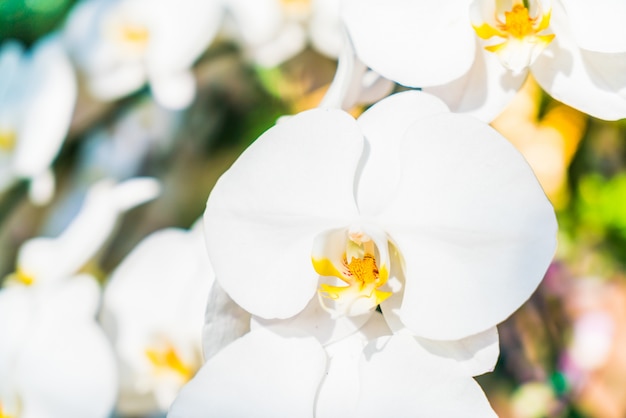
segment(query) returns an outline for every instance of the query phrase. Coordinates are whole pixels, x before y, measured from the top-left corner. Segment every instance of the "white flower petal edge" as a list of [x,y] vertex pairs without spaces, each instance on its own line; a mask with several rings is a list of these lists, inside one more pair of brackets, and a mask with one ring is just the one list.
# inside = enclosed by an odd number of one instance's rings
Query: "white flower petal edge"
[[433,94],[441,99],[450,107],[451,111],[458,113],[466,113],[486,122],[490,122],[498,116],[508,104],[520,88],[526,78],[528,71],[524,70],[517,75],[503,67],[498,56],[484,49],[479,42],[476,47],[476,51],[473,65],[464,75],[446,84],[422,88],[425,92]]
[[396,194],[379,217],[402,261],[405,278],[402,306],[395,306],[404,324],[420,336],[432,339],[458,339],[487,330],[505,319],[525,301],[539,284],[555,251],[557,225],[553,209],[529,166],[512,145],[486,124],[464,115],[440,114],[418,121],[406,131],[399,147],[403,172]]
[[390,337],[382,337],[372,342],[365,348],[361,362],[361,392],[355,416],[367,418],[386,416],[406,416],[408,411],[412,411],[411,416],[438,417],[467,417],[476,418],[497,417],[480,386],[470,377],[460,373],[454,365],[446,366],[437,362],[431,362],[429,356],[422,352],[416,341],[406,335],[397,335]]
[[18,279],[34,282],[50,282],[67,278],[85,264],[100,248],[111,234],[121,213],[133,207],[155,198],[160,192],[160,182],[151,178],[134,178],[118,184],[110,180],[103,180],[91,187],[86,197],[80,212],[68,227],[56,238],[37,237],[26,241],[18,251],[17,269]]
[[576,44],[581,48],[591,51],[610,53],[626,52],[626,18],[626,2],[619,0],[604,0],[594,1],[593,5],[583,0],[561,0],[560,2],[566,11]]
[[457,364],[461,370],[465,370],[466,376],[477,376],[494,370],[500,353],[499,346],[499,336],[496,326],[478,334],[455,340],[433,340],[417,336],[403,324],[395,309],[388,310],[388,306],[398,305],[403,296],[403,292],[396,292],[391,296],[390,301],[382,306],[384,317],[394,334],[399,334],[413,336],[421,350],[449,364]]
[[206,307],[204,321],[204,325],[202,329],[202,341],[204,360],[207,361],[232,342],[251,331],[251,315],[234,302],[221,287],[218,281],[214,281],[211,289]]
[[[32,292],[29,288],[17,287],[0,290],[0,306],[13,299],[20,298],[30,312],[25,330],[27,338],[21,340],[19,350],[10,356],[11,370],[8,375],[3,372],[3,381],[0,385],[0,397],[13,394],[19,397],[22,409],[20,416],[88,416],[96,418],[109,416],[114,404],[117,390],[117,374],[115,360],[109,343],[94,318],[99,299],[99,288],[94,279],[88,276],[79,276],[41,292]],[[16,325],[12,314],[2,317],[2,323],[10,320],[11,324],[0,324],[0,329],[6,329]]]
[[171,408],[167,418],[200,418],[208,415],[249,417],[256,416],[291,417],[313,417],[316,392],[326,368],[327,357],[324,350],[315,338],[297,334],[293,329],[285,330],[281,336],[281,330],[260,328],[235,341],[209,360],[198,373],[181,391]]
[[314,237],[328,227],[346,225],[346,217],[356,216],[357,210],[353,195],[353,180],[363,144],[363,140],[353,118],[341,110],[312,110],[295,116],[264,133],[219,180],[210,195],[204,217],[207,245],[216,276],[223,288],[234,301],[253,314],[267,318],[287,318],[301,311],[313,296],[318,283],[318,276],[312,268],[310,258]]
[[468,14],[469,0],[456,0],[441,2],[409,1],[403,0],[347,0],[342,5],[341,13],[359,58],[368,66],[385,77],[404,85],[412,87],[422,87],[446,83],[459,77],[469,69],[473,61],[475,44]]
[[140,242],[112,273],[104,292],[101,322],[114,344],[122,366],[121,373],[122,377],[119,409],[130,414],[148,414],[157,410],[166,411],[182,385],[196,372],[201,363],[201,333],[206,297],[213,281],[213,275],[206,252],[201,227],[189,231],[175,228],[168,228],[152,233]]
[[531,68],[532,74],[544,90],[554,98],[595,117],[608,120],[616,120],[626,117],[626,51],[615,53],[604,53],[581,49],[576,44],[572,35],[572,22],[567,22],[567,15],[558,2],[554,9],[551,24],[556,34],[555,39],[538,58]]

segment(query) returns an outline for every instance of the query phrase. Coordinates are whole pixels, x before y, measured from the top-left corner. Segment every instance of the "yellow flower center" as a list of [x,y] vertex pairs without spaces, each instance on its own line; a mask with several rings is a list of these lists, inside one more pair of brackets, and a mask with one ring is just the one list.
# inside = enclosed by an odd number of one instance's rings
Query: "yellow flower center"
[[126,24],[120,28],[120,32],[121,38],[125,43],[133,46],[134,48],[142,50],[146,48],[150,37],[149,30],[145,27],[140,25]]
[[512,11],[505,12],[505,23],[500,25],[501,30],[508,33],[512,36],[520,39],[533,33],[534,31],[533,26],[535,19],[530,19],[528,9],[522,5],[515,5]]
[[311,10],[311,0],[280,0],[281,7],[286,14],[300,16],[304,15],[305,16],[309,14]]
[[482,22],[473,24],[474,29],[479,37],[483,39],[489,39],[493,37],[502,38],[504,42],[486,46],[485,49],[498,55],[503,65],[515,72],[519,72],[533,63],[537,57],[554,38],[554,34],[543,32],[548,29],[550,22],[551,10],[542,10],[539,3],[534,7],[537,11],[536,16],[531,16],[528,8],[521,1],[517,1],[511,9],[503,12],[504,22],[500,13],[496,12],[495,16],[481,16]]
[[16,135],[14,131],[6,129],[0,129],[0,151],[10,151],[15,148],[16,140]]
[[195,372],[195,367],[183,361],[176,350],[172,345],[169,344],[162,348],[155,348],[151,347],[145,350],[145,354],[155,368],[157,372],[172,373],[178,375],[183,382],[189,381],[193,376]]
[[[341,262],[337,261],[335,266],[329,258],[313,259],[313,264],[317,273],[323,276],[335,276],[348,285],[346,286],[335,286],[322,283],[318,291],[322,305],[327,310],[352,316],[366,313],[370,311],[390,296],[391,292],[383,291],[379,289],[387,283],[388,271],[386,266],[379,270],[375,254],[375,243],[364,234],[350,234],[346,249],[341,258]],[[334,308],[328,308],[323,299],[329,299],[335,302]]]

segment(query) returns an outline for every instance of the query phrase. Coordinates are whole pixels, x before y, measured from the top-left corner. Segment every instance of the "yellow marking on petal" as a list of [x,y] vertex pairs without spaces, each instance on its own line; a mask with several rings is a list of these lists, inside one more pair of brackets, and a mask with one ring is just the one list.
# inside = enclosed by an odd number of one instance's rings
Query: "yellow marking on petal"
[[327,258],[319,259],[312,258],[313,267],[318,274],[322,276],[331,276],[341,278],[345,277],[343,273],[339,271],[333,263]]
[[145,26],[129,24],[124,24],[120,29],[120,33],[123,40],[127,43],[133,45],[138,49],[145,49],[148,43],[150,37],[149,30]]
[[149,348],[145,350],[145,354],[158,371],[166,371],[173,372],[179,375],[185,383],[193,377],[194,369],[192,366],[187,364],[182,360],[173,346],[169,345],[163,349]]
[[33,275],[25,272],[22,268],[18,267],[15,272],[11,274],[6,277],[6,282],[8,283],[20,285],[30,286],[35,283],[35,279]]
[[17,137],[14,131],[4,129],[0,129],[0,151],[10,151],[14,148],[16,143]]
[[483,39],[488,39],[494,36],[504,37],[507,35],[487,23],[483,23],[482,25],[478,26],[473,25],[473,27],[478,36]]

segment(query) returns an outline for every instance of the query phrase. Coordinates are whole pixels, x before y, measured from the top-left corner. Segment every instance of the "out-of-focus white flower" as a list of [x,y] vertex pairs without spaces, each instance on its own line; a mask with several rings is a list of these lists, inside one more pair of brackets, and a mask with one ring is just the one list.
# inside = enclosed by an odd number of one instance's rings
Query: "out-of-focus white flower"
[[77,89],[74,71],[58,37],[54,35],[50,35],[37,42],[29,52],[25,52],[17,41],[5,41],[0,48],[0,191],[11,185],[18,177],[30,180],[30,196],[33,203],[43,204],[49,201],[54,191],[54,179],[50,166],[57,155],[67,134],[76,101]]
[[411,337],[400,335],[392,336],[381,315],[376,312],[360,330],[340,336],[335,340],[329,339],[336,321],[322,312],[310,326],[303,329],[278,319],[268,326],[257,326],[208,360],[193,380],[183,388],[170,410],[169,418],[205,417],[207,413],[223,416],[313,416],[318,418],[344,416],[374,417],[406,415],[488,417],[495,416],[483,392],[473,379],[454,366],[430,355]]
[[108,417],[113,408],[117,392],[117,374],[112,348],[94,318],[99,304],[99,287],[91,276],[82,275],[48,288],[42,292],[33,292],[31,288],[17,286],[0,289],[0,333],[2,337],[0,348],[0,415],[4,418]]
[[527,164],[516,150],[491,128],[473,118],[450,113],[444,104],[433,96],[414,91],[397,94],[373,106],[356,121],[342,110],[316,109],[302,113],[270,129],[256,141],[220,179],[209,197],[204,217],[209,255],[221,287],[244,309],[263,318],[288,318],[300,312],[317,294],[323,307],[338,315],[367,316],[379,303],[388,321],[397,321],[417,336],[438,340],[454,340],[485,332],[506,318],[528,298],[541,280],[555,249],[555,214]]
[[8,277],[8,284],[20,284],[30,286],[39,286],[58,282],[74,275],[102,246],[111,234],[121,213],[156,197],[160,191],[160,184],[153,178],[134,178],[118,184],[108,180],[103,180],[93,186],[88,193],[79,213],[61,234],[56,238],[40,237],[32,238],[22,245],[18,253],[16,272]]
[[241,39],[244,46],[256,62],[263,66],[273,67],[287,60],[303,50],[309,41],[316,50],[326,55],[334,58],[339,55],[344,41],[343,30],[339,17],[339,0],[224,0],[227,9],[232,16],[236,27],[232,29]]
[[120,398],[118,404],[119,411],[125,414],[140,415],[167,410],[181,386],[192,377],[201,365],[201,335],[204,311],[213,277],[205,246],[201,223],[189,231],[171,228],[158,231],[144,239],[124,260],[112,274],[104,293],[102,323],[114,343],[120,367]]
[[620,22],[626,21],[626,3],[616,0],[605,0],[590,7],[582,1],[538,0],[525,1],[469,0],[452,0],[444,2],[393,0],[346,0],[342,15],[360,58],[370,67],[384,76],[407,86],[424,88],[444,99],[454,111],[470,112],[485,120],[492,120],[504,107],[520,87],[530,71],[545,91],[562,102],[597,117],[612,120],[626,117],[626,30]]
[[217,0],[184,0],[180,1],[166,0],[85,0],[76,6],[69,16],[65,31],[66,42],[76,62],[86,75],[88,86],[94,96],[103,100],[117,99],[135,91],[148,82],[155,97],[159,103],[170,108],[182,108],[188,106],[195,94],[195,80],[190,70],[191,66],[211,42],[221,22],[223,12]]

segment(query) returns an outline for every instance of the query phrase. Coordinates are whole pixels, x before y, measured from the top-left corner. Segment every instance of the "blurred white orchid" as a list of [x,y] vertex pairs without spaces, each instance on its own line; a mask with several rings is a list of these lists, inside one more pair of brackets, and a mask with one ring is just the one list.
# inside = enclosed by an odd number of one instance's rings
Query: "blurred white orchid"
[[233,19],[234,27],[230,30],[237,36],[241,38],[241,42],[255,61],[262,66],[271,67],[278,65],[302,51],[309,42],[318,51],[332,58],[336,58],[340,53],[344,41],[341,23],[339,17],[339,0],[223,0],[226,7]]
[[336,320],[311,305],[312,309],[288,321],[274,320],[262,325],[253,323],[253,329],[209,359],[194,378],[182,390],[170,410],[169,418],[205,417],[208,412],[222,416],[271,416],[360,417],[401,416],[418,413],[422,416],[457,416],[480,417],[495,416],[483,392],[473,379],[457,367],[429,354],[416,340],[403,335],[393,336],[379,313],[374,313],[365,325],[355,332],[346,317]]
[[167,107],[176,109],[188,106],[195,96],[195,79],[190,69],[195,60],[202,54],[214,37],[221,23],[223,11],[217,0],[85,0],[75,6],[69,16],[65,30],[65,38],[72,56],[86,76],[89,89],[94,96],[103,100],[117,99],[137,90],[149,81],[153,94],[159,103]]
[[197,223],[190,231],[172,228],[157,231],[144,239],[122,262],[112,274],[105,289],[101,319],[103,326],[113,341],[120,367],[120,397],[117,408],[121,413],[135,416],[167,411],[181,386],[189,380],[201,365],[201,333],[203,321],[203,314],[213,279],[213,274],[206,251],[201,223]]
[[18,251],[16,272],[8,277],[7,284],[11,285],[44,286],[66,279],[77,273],[102,246],[111,235],[121,213],[156,197],[160,191],[160,184],[153,178],[134,178],[118,184],[108,180],[103,180],[93,186],[89,191],[78,214],[61,234],[56,238],[42,237],[32,238],[25,242]]
[[2,337],[0,350],[0,418],[108,417],[112,410],[117,393],[116,365],[112,349],[104,333],[95,321],[95,315],[99,305],[99,288],[94,279],[86,274],[47,288],[42,292],[33,292],[30,288],[17,286],[0,289],[0,333]]
[[626,3],[619,0],[605,0],[590,7],[582,1],[538,0],[452,0],[444,2],[393,0],[346,0],[342,14],[358,56],[375,71],[403,85],[422,88],[439,96],[455,111],[470,112],[484,120],[490,121],[500,112],[521,86],[530,71],[543,89],[556,99],[598,118],[613,120],[626,117],[626,30],[620,22],[626,21]]
[[10,186],[18,178],[30,179],[30,196],[33,203],[44,204],[51,200],[54,190],[54,177],[50,167],[57,155],[67,134],[75,105],[77,89],[74,71],[58,37],[53,34],[38,41],[29,52],[25,52],[17,41],[5,41],[0,48],[0,191]]
[[488,126],[468,116],[452,114],[440,100],[424,93],[411,91],[394,95],[369,108],[357,121],[341,110],[319,109],[304,112],[272,128],[259,138],[218,181],[208,200],[204,217],[209,255],[221,287],[244,309],[263,318],[288,318],[300,312],[317,293],[323,306],[337,315],[368,315],[378,304],[389,321],[398,321],[417,336],[439,340],[454,340],[485,332],[505,319],[529,297],[542,278],[555,250],[556,222],[554,212],[526,162],[508,142]]

